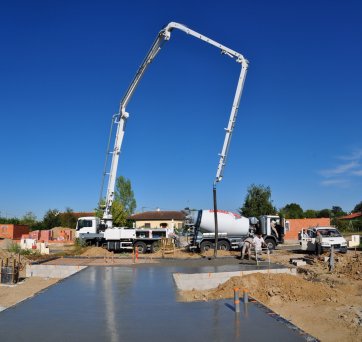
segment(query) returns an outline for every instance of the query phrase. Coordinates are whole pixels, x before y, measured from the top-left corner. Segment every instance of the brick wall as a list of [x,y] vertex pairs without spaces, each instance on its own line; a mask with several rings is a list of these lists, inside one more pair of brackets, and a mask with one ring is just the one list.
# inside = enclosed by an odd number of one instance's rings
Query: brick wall
[[297,240],[298,238],[298,233],[303,229],[304,229],[316,226],[330,226],[330,219],[328,218],[306,218],[304,219],[288,219],[286,220],[290,222],[289,223],[290,230],[285,233],[285,240]]
[[21,235],[29,233],[29,227],[25,225],[4,224],[0,224],[0,238],[5,239],[12,239],[16,240],[21,239]]

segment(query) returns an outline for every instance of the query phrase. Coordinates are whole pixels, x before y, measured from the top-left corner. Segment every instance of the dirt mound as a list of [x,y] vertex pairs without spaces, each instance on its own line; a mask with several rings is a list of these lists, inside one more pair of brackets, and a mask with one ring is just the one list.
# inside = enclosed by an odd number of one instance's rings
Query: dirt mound
[[11,239],[0,239],[0,249],[6,249],[14,242]]
[[[203,253],[197,253],[191,252],[186,249],[182,248],[175,248],[175,250],[170,249],[164,252],[164,257],[172,259],[200,259],[206,257],[213,257],[215,251],[211,250]],[[104,248],[100,247],[88,247],[80,256],[95,257],[111,256],[114,254],[108,251]],[[162,251],[160,250],[154,253],[139,254],[137,258],[141,259],[158,258],[162,258]],[[230,251],[218,251],[218,257],[229,257],[238,255],[241,253]],[[124,253],[126,254],[121,257],[127,257],[132,258],[133,256],[132,252],[128,253]],[[115,253],[114,256],[116,257],[120,257],[120,253]]]
[[201,298],[205,300],[211,299],[230,298],[234,297],[233,296],[235,286],[240,289],[241,294],[243,289],[247,289],[250,295],[259,301],[266,304],[282,302],[299,302],[316,304],[325,301],[338,301],[343,299],[343,293],[336,289],[331,288],[327,285],[322,283],[314,283],[300,278],[296,276],[285,274],[266,274],[256,273],[241,277],[233,277],[226,282],[220,285],[215,289],[203,292],[200,297],[197,291],[192,291],[186,296],[194,299]]
[[91,247],[81,254],[81,256],[93,257],[97,257],[112,256],[113,254],[113,252],[111,252],[101,247]]
[[[219,250],[217,251],[217,255],[218,257],[235,256],[239,256],[240,254],[240,252],[230,251]],[[202,253],[201,254],[206,257],[210,257],[214,256],[214,250],[212,249],[213,250],[206,251]]]
[[[197,253],[190,252],[182,248],[180,250],[179,248],[175,248],[174,252],[172,249],[164,251],[164,257],[166,258],[181,259],[197,259],[202,257]],[[146,254],[140,255],[141,259],[144,255],[145,257],[162,258],[162,251],[160,250],[156,252],[151,254]]]
[[335,273],[343,275],[356,280],[362,280],[362,254],[354,254],[353,252],[348,254],[341,256],[338,257],[336,262],[335,265]]

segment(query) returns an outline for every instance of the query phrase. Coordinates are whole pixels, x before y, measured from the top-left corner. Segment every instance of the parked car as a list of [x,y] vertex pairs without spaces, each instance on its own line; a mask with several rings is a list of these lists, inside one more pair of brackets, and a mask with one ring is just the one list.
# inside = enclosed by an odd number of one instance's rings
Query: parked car
[[314,227],[302,230],[299,235],[299,238],[301,249],[302,250],[315,252],[315,239],[318,230],[322,236],[322,252],[330,250],[330,249],[333,244],[334,250],[343,253],[347,253],[347,242],[340,232],[336,228],[327,226],[325,227],[317,226],[319,227]]

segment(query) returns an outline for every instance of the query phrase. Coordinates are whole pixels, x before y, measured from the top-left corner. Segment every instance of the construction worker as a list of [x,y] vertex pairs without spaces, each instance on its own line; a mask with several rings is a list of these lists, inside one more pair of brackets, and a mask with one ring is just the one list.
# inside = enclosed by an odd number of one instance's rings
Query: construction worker
[[250,255],[251,247],[253,243],[253,239],[250,237],[249,237],[245,239],[242,247],[241,256],[241,260],[243,260],[246,254],[248,260],[250,259]]
[[278,239],[279,239],[279,235],[277,230],[276,227],[276,221],[274,220],[271,221],[271,228],[273,233],[274,231],[274,233],[277,238]]
[[305,238],[309,238],[310,237],[307,230],[306,229],[302,231],[302,237]]
[[267,247],[267,246],[263,238],[261,233],[260,232],[256,234],[253,239],[253,245],[255,249],[256,255],[256,259],[259,259],[258,255],[261,254],[262,254],[262,248],[263,246]]
[[320,231],[317,230],[316,234],[315,243],[315,249],[316,247],[315,251],[318,258],[321,255],[322,251],[322,236],[320,232]]

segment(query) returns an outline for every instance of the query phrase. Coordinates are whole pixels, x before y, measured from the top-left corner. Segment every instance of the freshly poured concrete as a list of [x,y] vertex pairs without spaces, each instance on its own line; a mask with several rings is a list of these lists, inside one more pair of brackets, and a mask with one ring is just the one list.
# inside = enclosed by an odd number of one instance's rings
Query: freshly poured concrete
[[[0,313],[0,341],[7,341],[128,341],[233,341],[301,341],[305,340],[300,334],[273,318],[254,303],[249,303],[246,308],[241,304],[241,313],[237,316],[232,308],[232,300],[225,300],[205,302],[183,303],[177,302],[177,293],[172,277],[172,272],[183,272],[187,270],[179,267],[154,267],[149,265],[145,267],[90,267],[48,289],[41,294],[14,307]],[[203,267],[191,270],[192,273],[204,272]]]

